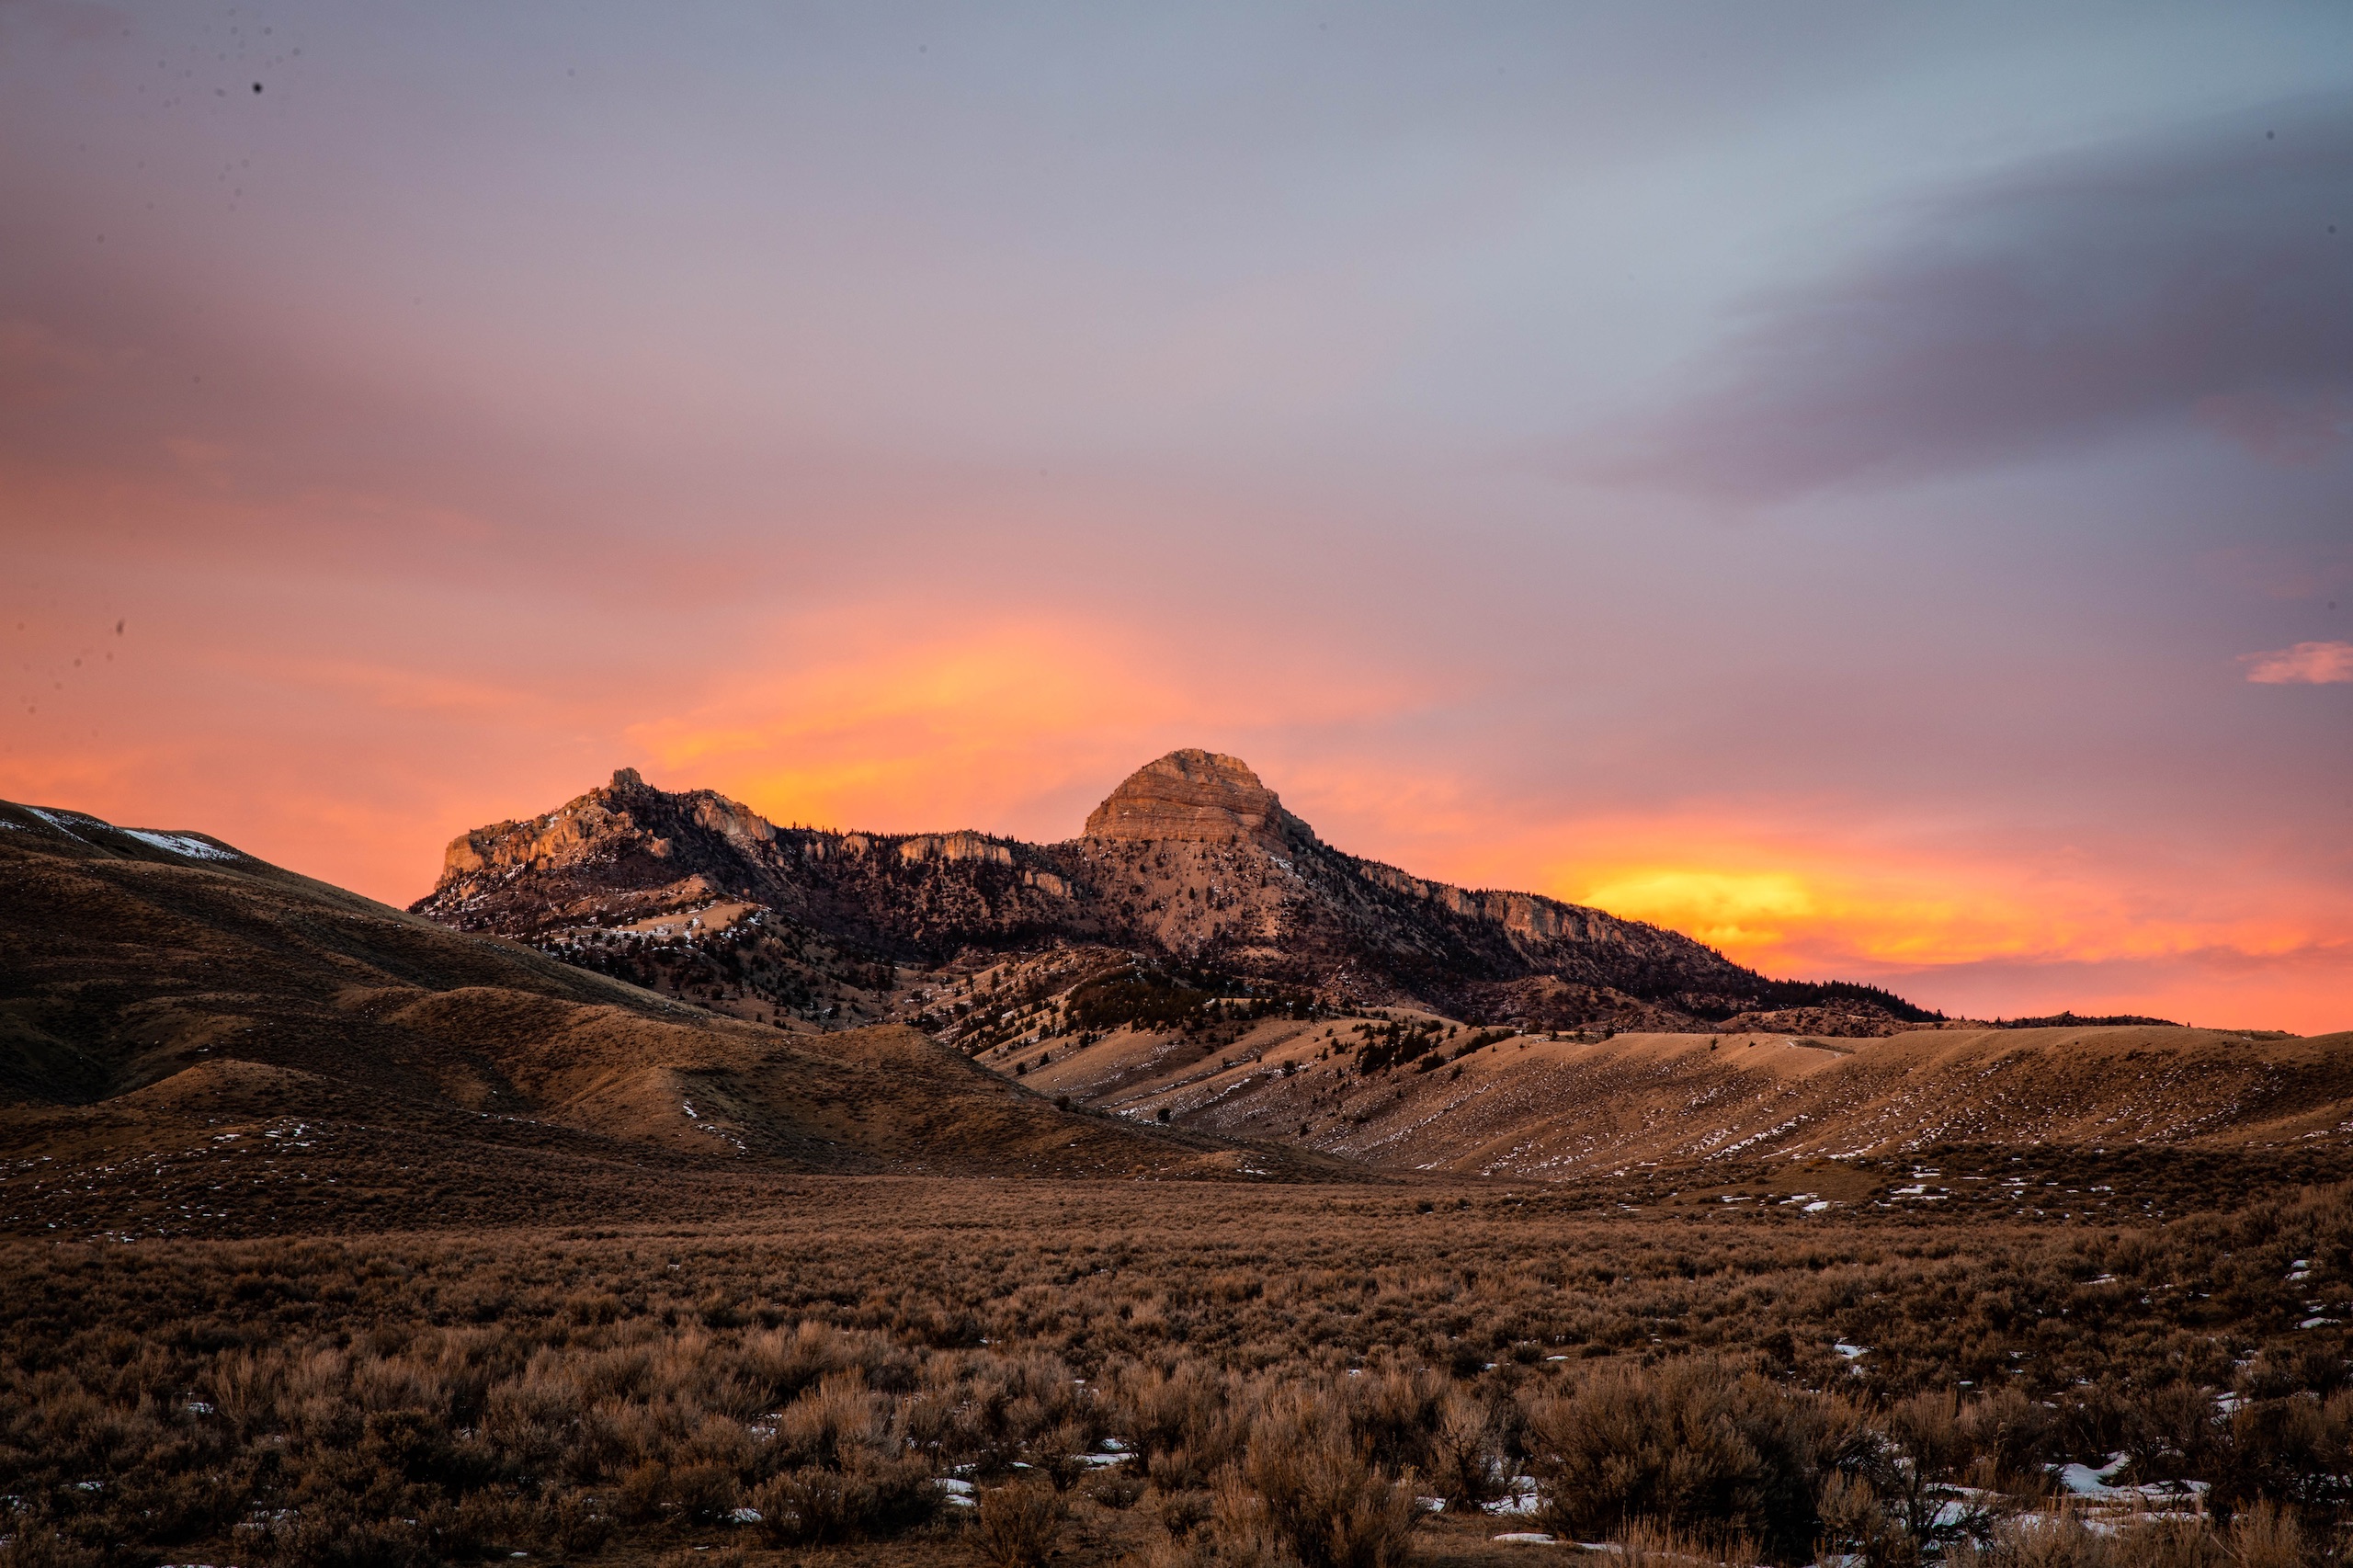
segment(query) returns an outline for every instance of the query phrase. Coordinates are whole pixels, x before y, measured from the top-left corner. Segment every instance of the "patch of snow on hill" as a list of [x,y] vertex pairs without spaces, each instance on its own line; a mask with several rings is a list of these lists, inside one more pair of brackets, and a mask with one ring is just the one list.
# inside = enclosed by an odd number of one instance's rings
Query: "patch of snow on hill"
[[38,818],[51,828],[78,842],[85,842],[67,825],[68,814],[28,806],[24,808],[28,813]]
[[136,829],[121,829],[126,835],[162,850],[187,858],[201,859],[233,859],[238,858],[236,853],[190,835]]

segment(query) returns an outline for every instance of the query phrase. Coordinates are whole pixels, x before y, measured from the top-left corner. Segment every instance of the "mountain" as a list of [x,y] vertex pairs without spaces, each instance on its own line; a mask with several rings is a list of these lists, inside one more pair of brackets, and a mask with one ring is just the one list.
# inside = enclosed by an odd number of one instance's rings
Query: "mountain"
[[[438,1203],[570,1204],[596,1213],[633,1199],[650,1169],[687,1179],[746,1172],[1160,1176],[1334,1173],[1331,1161],[1063,1108],[903,1024],[798,1035],[710,1013],[501,939],[460,932],[267,864],[204,834],[119,828],[86,814],[0,803],[0,1135],[17,1173],[90,1166],[137,1172],[148,1202],[227,1152],[293,1149],[315,1180],[285,1178],[243,1195],[240,1210],[327,1201],[329,1183],[363,1186],[387,1213]],[[0,1221],[26,1214],[21,1178],[0,1191]]]
[[1347,1008],[1409,1002],[1468,1018],[1553,1028],[1587,1023],[1671,1028],[1798,1008],[1813,1033],[1879,1034],[1933,1017],[1871,987],[1768,980],[1681,934],[1530,893],[1461,890],[1328,846],[1239,758],[1183,749],[1144,766],[1105,798],[1075,840],[1040,846],[971,831],[903,835],[779,827],[713,791],[663,792],[630,770],[544,816],[475,829],[450,844],[440,882],[414,911],[460,929],[498,933],[592,968],[786,1027],[827,1027],[899,1017],[938,1029],[962,1017],[949,999],[982,967],[1048,952],[1097,949],[1101,964],[1171,965]]
[[[2037,1205],[2101,1189],[2053,1165],[2029,1191],[2013,1164],[2064,1153],[2142,1161],[2149,1194],[2225,1180],[2251,1158],[2276,1181],[2324,1180],[2353,1156],[2353,1034],[2306,1040],[2063,1018],[2042,1027],[1906,1026],[1868,992],[1765,981],[1674,934],[1522,894],[1461,892],[1332,850],[1233,759],[1177,753],[1120,786],[1072,843],[1040,847],[975,834],[888,836],[779,829],[711,793],[666,794],[627,774],[556,812],[459,839],[431,909],[465,931],[272,867],[207,834],[119,828],[82,813],[0,804],[0,1232],[128,1236],[543,1221],[579,1224],[730,1213],[749,1199],[821,1201],[828,1177],[995,1176],[1357,1180],[1377,1171],[1602,1184],[1602,1193],[1705,1199]],[[1601,1006],[1620,1021],[1572,1028],[1474,1014],[1535,997]],[[1750,1010],[1693,1028],[1690,1006]]]
[[1911,1158],[1939,1148],[2277,1147],[2335,1159],[2353,1145],[2353,1036],[2301,1040],[2068,1016],[2003,1028],[1949,1022],[1869,987],[1769,980],[1677,933],[1529,893],[1452,888],[1329,846],[1238,758],[1181,750],[1140,768],[1094,809],[1078,838],[1042,846],[975,833],[887,835],[779,827],[711,791],[662,792],[629,771],[546,816],[475,830],[451,844],[442,881],[415,911],[457,926],[502,933],[572,962],[800,1032],[902,1019],[982,1065],[1047,1093],[1138,1122],[1279,1143],[1381,1170],[1558,1180],[1794,1160]]

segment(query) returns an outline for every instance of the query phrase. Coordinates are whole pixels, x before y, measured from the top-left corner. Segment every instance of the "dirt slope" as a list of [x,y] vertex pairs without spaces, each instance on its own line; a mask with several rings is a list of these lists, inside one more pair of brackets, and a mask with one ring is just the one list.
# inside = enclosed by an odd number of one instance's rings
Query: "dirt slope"
[[2166,1027],[1937,1030],[1844,1041],[1771,1035],[1513,1036],[1399,1012],[1438,1031],[1433,1050],[1366,1072],[1364,1022],[1266,1018],[1245,1028],[1161,1033],[1120,1029],[1088,1043],[1003,1049],[983,1058],[1036,1086],[1116,1112],[1238,1135],[1279,1138],[1391,1169],[1546,1178],[1603,1174],[1639,1165],[1910,1153],[1941,1146],[2119,1148],[2137,1144],[2221,1146],[2307,1142],[2353,1146],[2353,1033],[2297,1040]]

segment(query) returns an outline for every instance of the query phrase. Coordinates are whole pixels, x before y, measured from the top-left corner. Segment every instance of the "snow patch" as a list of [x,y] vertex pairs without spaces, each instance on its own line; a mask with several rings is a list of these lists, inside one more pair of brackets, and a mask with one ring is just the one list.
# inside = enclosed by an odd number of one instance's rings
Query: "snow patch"
[[90,820],[72,817],[67,813],[51,812],[43,809],[27,806],[23,809],[52,829],[77,842],[85,842],[66,824],[69,820],[83,821],[87,826]]
[[127,828],[119,831],[153,847],[188,858],[227,860],[239,858],[236,853],[191,835]]
[[1540,1510],[1540,1501],[1536,1483],[1529,1477],[1514,1477],[1509,1485],[1508,1494],[1502,1499],[1484,1505],[1484,1512],[1496,1516],[1532,1515]]
[[[2157,1482],[2140,1484],[2115,1485],[2115,1479],[2129,1462],[2127,1454],[2110,1453],[2106,1463],[2097,1468],[2076,1462],[2052,1468],[2062,1488],[2072,1496],[2093,1502],[2124,1506],[2134,1513],[2200,1509],[2210,1483],[2200,1481]],[[2097,1529],[2098,1523],[2086,1520]]]

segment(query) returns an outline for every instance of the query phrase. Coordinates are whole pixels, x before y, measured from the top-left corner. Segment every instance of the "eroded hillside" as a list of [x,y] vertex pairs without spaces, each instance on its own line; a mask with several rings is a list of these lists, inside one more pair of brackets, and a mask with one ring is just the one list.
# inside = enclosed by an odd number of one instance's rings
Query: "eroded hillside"
[[2294,1040],[2166,1027],[1926,1030],[1877,1039],[1835,1040],[1778,1034],[1515,1033],[1401,1009],[1376,1018],[1298,1018],[1244,1000],[1211,1005],[1192,1027],[1130,1026],[1108,1032],[1013,1040],[986,1049],[980,1058],[1034,1085],[1120,1114],[1245,1136],[1280,1138],[1384,1168],[1553,1179],[1623,1173],[1631,1167],[1908,1156],[1944,1147],[2118,1149],[2138,1145],[2353,1144],[2353,1034]]

